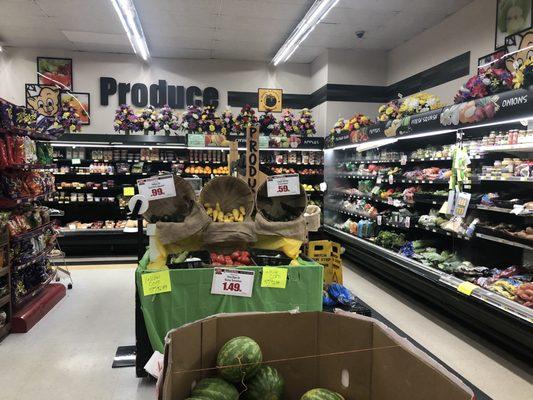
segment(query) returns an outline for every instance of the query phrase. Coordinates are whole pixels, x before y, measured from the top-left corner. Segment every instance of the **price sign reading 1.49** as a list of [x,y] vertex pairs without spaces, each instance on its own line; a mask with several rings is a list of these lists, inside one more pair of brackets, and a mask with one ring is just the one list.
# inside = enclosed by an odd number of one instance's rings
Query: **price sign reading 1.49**
[[251,297],[253,289],[255,272],[253,271],[236,269],[214,268],[213,273],[213,277],[211,289],[211,294],[226,295],[244,297]]
[[267,197],[275,197],[293,195],[300,195],[300,182],[298,174],[286,174],[284,175],[279,175],[267,177]]
[[176,193],[173,176],[171,175],[163,175],[145,179],[141,179],[137,181],[137,185],[139,190],[139,194],[145,196],[149,200],[154,200],[177,196]]

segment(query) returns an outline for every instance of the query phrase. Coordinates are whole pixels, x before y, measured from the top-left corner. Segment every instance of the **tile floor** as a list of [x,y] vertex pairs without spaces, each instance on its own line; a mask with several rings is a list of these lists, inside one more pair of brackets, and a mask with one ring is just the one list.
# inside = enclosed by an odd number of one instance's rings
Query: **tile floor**
[[[133,268],[128,265],[107,267],[75,267],[73,271],[74,287],[52,311],[27,334],[12,334],[0,343],[0,400],[66,399],[87,400],[155,400],[154,383],[147,379],[136,379],[133,368],[110,369],[117,346],[134,344],[134,304]],[[485,348],[481,339],[463,333],[451,322],[438,317],[367,273],[358,269],[346,269],[345,282],[362,299],[391,321],[496,400],[528,400],[533,398],[533,372],[531,367],[515,364],[510,359]]]

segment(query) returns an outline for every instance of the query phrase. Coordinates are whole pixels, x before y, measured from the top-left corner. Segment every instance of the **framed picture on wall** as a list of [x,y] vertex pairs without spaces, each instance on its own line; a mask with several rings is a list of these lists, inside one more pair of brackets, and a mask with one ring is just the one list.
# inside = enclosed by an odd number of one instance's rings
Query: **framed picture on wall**
[[498,49],[505,45],[505,38],[508,36],[524,30],[532,26],[532,18],[533,0],[497,0],[496,30],[495,37],[495,49]]
[[487,67],[494,63],[496,61],[503,57],[507,54],[507,49],[506,47],[502,47],[502,48],[490,54],[478,58],[478,67]]
[[70,92],[61,92],[61,104],[67,103],[73,108],[75,109],[79,116],[82,125],[90,125],[90,93]]
[[50,86],[37,84],[25,84],[25,97],[26,107],[32,109],[45,116],[55,116],[59,110],[60,98],[60,89],[54,86]]
[[73,82],[72,59],[60,58],[38,57],[37,60],[37,66],[38,78],[37,82],[42,85],[56,85],[67,90],[73,90]]
[[505,60],[507,68],[510,72],[514,72],[516,65],[520,66],[529,58],[533,57],[533,28],[529,28],[525,30],[514,34],[505,38],[505,43],[509,56]]

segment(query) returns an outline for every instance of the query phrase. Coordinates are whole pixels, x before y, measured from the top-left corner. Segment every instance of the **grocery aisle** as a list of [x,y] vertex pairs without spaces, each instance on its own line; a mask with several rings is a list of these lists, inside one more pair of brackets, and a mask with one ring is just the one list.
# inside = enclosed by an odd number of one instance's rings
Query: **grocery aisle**
[[392,286],[368,272],[345,261],[344,282],[358,297],[412,338],[492,398],[496,400],[531,400],[533,393],[533,368],[510,358],[508,353],[500,352],[476,334],[462,329],[456,322],[441,315],[406,296]]
[[32,400],[38,398],[60,400],[155,400],[153,381],[136,378],[134,368],[111,369],[117,346],[134,344],[134,264],[92,267],[77,266],[71,268],[74,286],[50,313],[26,334],[10,334],[0,345],[0,358],[9,362],[0,363],[0,400]]

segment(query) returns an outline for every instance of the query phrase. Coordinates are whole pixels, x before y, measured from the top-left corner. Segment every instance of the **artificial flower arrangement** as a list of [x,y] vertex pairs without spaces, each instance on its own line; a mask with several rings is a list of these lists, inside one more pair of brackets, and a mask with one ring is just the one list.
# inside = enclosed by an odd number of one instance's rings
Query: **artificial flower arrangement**
[[180,126],[179,121],[179,117],[168,105],[164,105],[160,110],[157,116],[157,120],[160,128],[164,131],[166,136],[170,135],[171,131],[177,131]]
[[398,119],[398,115],[400,106],[400,102],[397,98],[379,107],[377,120],[379,121],[386,122],[390,120]]
[[299,132],[294,120],[294,114],[290,108],[283,109],[282,115],[279,122],[279,131],[282,136],[289,136],[292,134],[296,134]]
[[71,132],[69,133],[78,132],[81,130],[81,122],[77,113],[75,109],[68,104],[68,102],[64,102],[66,103],[62,103],[56,115],[54,123],[52,129],[62,129],[66,132]]
[[32,109],[24,107],[20,107],[16,115],[16,124],[18,128],[23,129],[34,129],[36,124],[38,113]]
[[259,117],[260,133],[267,136],[273,135],[277,135],[279,132],[279,126],[276,118],[271,111],[267,111]]
[[520,67],[516,66],[513,78],[513,87],[516,89],[524,88],[528,88],[529,86],[533,85],[533,57],[529,57]]
[[116,110],[114,124],[114,130],[118,132],[119,131],[124,131],[127,136],[130,132],[139,130],[138,121],[138,117],[130,106],[123,104]]
[[157,112],[155,111],[154,107],[150,105],[142,110],[138,118],[139,130],[143,130],[145,135],[147,135],[151,132],[155,133],[161,129],[159,125]]
[[428,93],[424,92],[420,92],[406,97],[401,100],[401,104],[398,110],[397,118],[402,118],[402,117],[416,114],[433,110],[440,108],[443,106],[438,96]]
[[199,108],[193,105],[188,106],[186,112],[183,114],[181,127],[189,133],[200,133],[201,131],[200,125],[199,123],[201,112]]
[[230,109],[226,109],[222,114],[220,120],[221,124],[221,128],[220,132],[225,135],[230,133],[234,131],[234,118],[231,110]]
[[220,124],[215,124],[218,117],[215,112],[215,107],[208,105],[203,108],[200,116],[199,123],[200,131],[205,134],[212,134],[216,133],[217,129],[220,130]]
[[312,115],[311,111],[307,108],[303,108],[300,113],[299,119],[296,124],[298,131],[303,135],[308,136],[316,134],[315,122]]
[[512,89],[513,85],[513,78],[511,73],[506,69],[504,64],[500,62],[486,68],[482,68],[478,69],[478,73],[470,78],[459,90],[454,99],[454,103],[457,104],[481,98]]
[[249,104],[245,104],[247,105],[243,106],[239,114],[234,120],[234,128],[235,132],[241,134],[245,134],[248,127],[257,123],[258,120],[255,114],[255,110]]
[[371,124],[371,120],[365,115],[356,113],[350,120],[348,120],[347,130],[350,132],[356,131],[362,128],[363,127],[368,126]]

